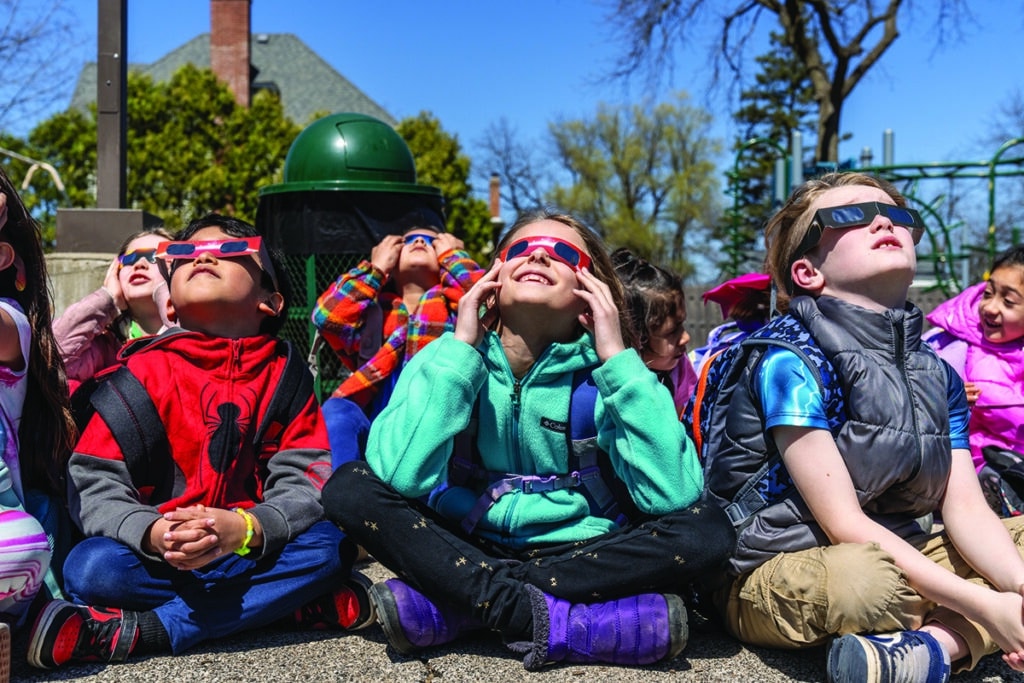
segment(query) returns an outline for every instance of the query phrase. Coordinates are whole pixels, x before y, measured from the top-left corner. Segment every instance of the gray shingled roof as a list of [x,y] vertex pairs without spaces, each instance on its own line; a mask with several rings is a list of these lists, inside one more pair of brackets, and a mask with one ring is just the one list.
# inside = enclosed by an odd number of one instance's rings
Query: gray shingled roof
[[[391,115],[327,63],[294,34],[252,34],[251,39],[251,62],[257,72],[253,82],[258,88],[272,83],[280,93],[286,116],[301,126],[308,124],[315,112],[353,112],[372,116],[393,126],[397,123]],[[151,64],[129,64],[129,69],[149,74],[157,82],[167,81],[183,64],[190,63],[200,68],[210,68],[210,35],[206,33],[194,38]],[[69,108],[84,109],[96,99],[96,62],[89,62],[82,68]]]

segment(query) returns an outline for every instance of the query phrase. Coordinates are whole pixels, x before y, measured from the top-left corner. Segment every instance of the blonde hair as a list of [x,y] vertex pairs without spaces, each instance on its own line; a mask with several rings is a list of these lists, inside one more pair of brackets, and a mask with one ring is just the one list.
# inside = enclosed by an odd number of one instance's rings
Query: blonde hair
[[[906,206],[906,199],[892,184],[879,178],[858,172],[843,173],[829,173],[818,178],[808,180],[795,189],[787,201],[768,222],[765,228],[766,270],[771,276],[780,296],[784,293],[798,294],[803,292],[792,281],[791,269],[793,264],[802,254],[795,253],[810,229],[814,213],[811,209],[816,200],[827,191],[839,187],[860,185],[877,188],[889,195],[897,206]],[[780,310],[784,310],[785,302],[781,302]]]

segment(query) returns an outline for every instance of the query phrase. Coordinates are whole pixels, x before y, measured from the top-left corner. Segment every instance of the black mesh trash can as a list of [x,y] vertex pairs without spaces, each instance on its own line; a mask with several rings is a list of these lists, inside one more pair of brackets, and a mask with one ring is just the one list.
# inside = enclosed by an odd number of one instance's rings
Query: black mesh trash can
[[[284,166],[284,183],[261,188],[255,225],[270,245],[285,254],[285,266],[294,294],[282,334],[308,355],[316,332],[309,319],[317,298],[338,276],[359,263],[386,234],[399,234],[414,226],[431,226],[444,230],[442,194],[438,188],[417,184],[413,157],[406,143],[389,125],[372,117],[353,113],[338,113],[320,119],[303,130],[290,147]],[[317,396],[322,402],[341,381],[341,365],[326,345],[318,352]]]

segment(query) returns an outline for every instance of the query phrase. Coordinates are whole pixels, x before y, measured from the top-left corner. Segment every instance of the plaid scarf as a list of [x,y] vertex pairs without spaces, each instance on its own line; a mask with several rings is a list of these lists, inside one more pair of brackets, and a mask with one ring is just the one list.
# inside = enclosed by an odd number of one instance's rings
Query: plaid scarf
[[[365,364],[350,375],[333,393],[333,397],[346,397],[364,408],[376,394],[377,385],[386,379],[421,349],[446,331],[454,329],[456,304],[462,293],[461,288],[453,292],[437,286],[425,292],[415,314],[410,315],[401,297],[390,293],[380,295],[380,304],[384,311],[384,332],[386,339],[377,352]],[[454,295],[454,300],[448,298]]]

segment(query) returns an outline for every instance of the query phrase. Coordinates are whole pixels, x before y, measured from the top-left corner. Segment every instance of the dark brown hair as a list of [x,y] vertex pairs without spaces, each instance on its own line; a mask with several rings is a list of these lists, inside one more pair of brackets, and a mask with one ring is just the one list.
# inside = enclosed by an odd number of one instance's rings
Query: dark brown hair
[[0,273],[0,296],[12,299],[18,303],[28,320],[32,335],[27,366],[27,389],[18,433],[19,457],[23,487],[39,489],[64,497],[64,471],[77,435],[69,404],[66,372],[52,329],[52,304],[39,224],[32,218],[6,173],[0,167],[0,189],[7,197],[7,223],[0,232],[0,239],[11,244],[24,267],[25,287],[20,291],[15,283],[17,267],[13,265]]

